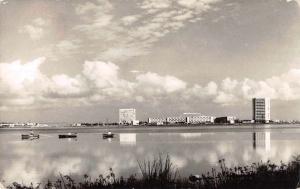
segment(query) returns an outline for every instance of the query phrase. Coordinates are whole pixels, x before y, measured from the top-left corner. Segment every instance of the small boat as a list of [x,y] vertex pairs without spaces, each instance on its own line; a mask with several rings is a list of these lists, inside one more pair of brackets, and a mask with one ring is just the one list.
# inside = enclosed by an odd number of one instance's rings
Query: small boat
[[104,139],[109,138],[113,138],[114,136],[114,134],[110,132],[106,132],[108,133],[103,133],[103,137]]
[[60,139],[61,138],[77,138],[77,133],[68,133],[66,134],[60,134],[58,135]]
[[34,132],[32,131],[28,134],[22,134],[21,137],[22,140],[31,139],[31,140],[35,139],[39,139],[39,134],[34,134]]

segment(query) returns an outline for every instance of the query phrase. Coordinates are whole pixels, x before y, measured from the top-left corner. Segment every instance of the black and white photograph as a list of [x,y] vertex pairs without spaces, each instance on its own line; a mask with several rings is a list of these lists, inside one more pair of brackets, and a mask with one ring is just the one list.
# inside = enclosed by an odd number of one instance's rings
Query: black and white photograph
[[300,189],[300,0],[0,0],[0,189]]

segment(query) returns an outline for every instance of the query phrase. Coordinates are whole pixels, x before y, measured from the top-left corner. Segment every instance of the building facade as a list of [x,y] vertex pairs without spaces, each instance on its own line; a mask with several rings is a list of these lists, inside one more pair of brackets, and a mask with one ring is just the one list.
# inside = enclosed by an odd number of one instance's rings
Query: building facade
[[129,109],[119,109],[119,124],[123,124],[128,125],[133,124],[136,119],[136,109],[131,108]]
[[270,117],[270,99],[268,98],[253,98],[252,101],[253,116],[253,120],[255,120],[255,122],[263,123],[267,123],[269,122],[271,118]]
[[236,119],[236,117],[234,116],[226,116],[222,117],[219,117],[215,118],[214,122],[216,123],[223,124],[234,124]]
[[191,116],[187,117],[187,123],[192,124],[207,123],[213,123],[214,121],[214,117],[210,116],[200,115],[197,116],[196,114],[195,116]]
[[162,118],[148,118],[148,123],[152,125],[156,125],[171,124],[194,124],[209,123],[213,123],[215,118],[216,117],[202,115],[199,113],[184,113],[183,115],[179,116],[170,117]]
[[162,125],[166,123],[167,121],[167,119],[165,118],[148,118],[148,123],[152,125]]
[[174,124],[187,123],[187,117],[179,116],[175,116],[177,117],[167,117],[167,123]]

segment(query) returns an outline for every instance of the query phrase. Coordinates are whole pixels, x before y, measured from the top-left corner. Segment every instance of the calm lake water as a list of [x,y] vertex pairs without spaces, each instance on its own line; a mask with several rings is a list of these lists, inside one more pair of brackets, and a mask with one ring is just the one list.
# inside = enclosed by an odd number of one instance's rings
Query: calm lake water
[[242,129],[226,129],[222,128],[204,129],[181,129],[172,128],[163,130],[153,129],[140,129],[112,130],[117,134],[116,138],[103,140],[101,133],[107,131],[102,129],[79,129],[73,131],[78,132],[78,137],[76,140],[68,139],[58,139],[58,134],[64,132],[69,132],[69,130],[40,130],[40,140],[21,140],[21,133],[26,133],[26,131],[11,130],[0,130],[0,180],[10,183],[14,181],[26,183],[43,181],[59,176],[59,173],[64,174],[70,174],[76,178],[86,173],[94,178],[101,174],[105,175],[111,166],[118,177],[122,175],[126,177],[133,173],[139,174],[137,160],[150,159],[159,153],[168,153],[179,171],[180,175],[185,176],[192,174],[202,173],[218,166],[218,160],[225,158],[228,166],[247,164],[254,162],[271,160],[275,162],[289,161],[293,155],[300,154],[300,128],[291,128],[273,129],[269,128],[257,129],[252,128]]

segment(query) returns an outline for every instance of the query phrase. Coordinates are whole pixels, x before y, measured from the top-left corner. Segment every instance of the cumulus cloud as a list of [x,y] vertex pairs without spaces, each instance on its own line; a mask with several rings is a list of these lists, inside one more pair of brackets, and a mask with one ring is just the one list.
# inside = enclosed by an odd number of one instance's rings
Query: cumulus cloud
[[66,104],[74,105],[98,103],[113,100],[129,100],[136,94],[136,98],[131,99],[144,100],[144,96],[155,95],[161,95],[174,92],[185,88],[186,83],[172,76],[161,76],[155,73],[137,74],[135,81],[130,81],[120,78],[119,67],[113,63],[97,61],[87,61],[83,64],[83,68],[81,72],[72,77],[64,74],[59,74],[49,77],[41,72],[40,67],[45,61],[45,58],[39,58],[35,60],[24,64],[19,61],[8,63],[0,63],[0,84],[1,106],[3,110],[6,107],[27,107],[56,106]]
[[161,76],[155,73],[147,72],[149,73],[142,74],[137,76],[136,79],[139,86],[143,87],[146,92],[151,95],[158,92],[159,93],[166,93],[164,92],[170,93],[178,91],[183,90],[186,88],[186,83],[183,81],[175,77],[171,76]]
[[8,96],[12,95],[13,96],[19,94],[30,93],[31,91],[26,90],[27,86],[34,86],[32,85],[38,86],[38,82],[42,80],[44,80],[43,76],[39,70],[39,67],[45,59],[46,58],[39,58],[31,62],[24,64],[20,64],[22,63],[18,60],[11,63],[4,63],[0,64],[0,94],[3,98],[3,96]]
[[8,1],[6,0],[0,0],[0,5],[4,5],[8,3]]
[[45,62],[45,58],[39,58],[30,62],[23,64],[19,61],[15,61],[10,63],[0,63],[0,105],[2,110],[6,110],[10,107],[23,108],[32,108],[49,107],[67,105],[85,105],[100,104],[105,102],[116,101],[124,103],[130,103],[134,102],[139,103],[147,101],[155,104],[163,102],[166,100],[176,101],[180,101],[186,104],[193,102],[196,100],[209,102],[226,106],[234,105],[248,102],[252,97],[269,97],[272,99],[285,100],[283,101],[300,99],[300,69],[293,69],[279,76],[275,76],[261,81],[257,81],[246,78],[240,81],[235,79],[227,78],[218,83],[212,81],[202,86],[198,84],[192,85],[174,76],[168,75],[161,75],[151,72],[135,72],[135,78],[132,80],[123,79],[120,75],[120,68],[115,64],[110,62],[92,61],[85,61],[83,65],[82,71],[73,76],[62,74],[58,74],[51,76],[47,76],[41,71],[40,66]]

